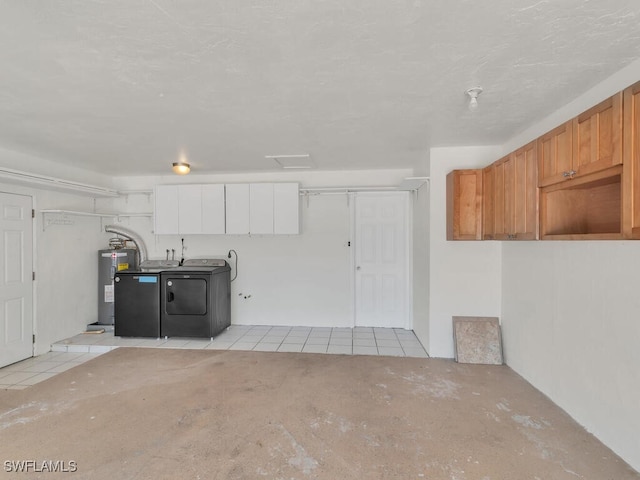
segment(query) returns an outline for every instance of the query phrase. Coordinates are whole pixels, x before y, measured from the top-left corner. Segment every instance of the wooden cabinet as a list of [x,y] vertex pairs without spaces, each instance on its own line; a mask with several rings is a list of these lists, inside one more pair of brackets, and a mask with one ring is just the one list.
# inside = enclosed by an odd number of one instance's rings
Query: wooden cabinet
[[552,175],[549,165],[553,165],[554,152],[562,152],[563,162],[556,161],[556,165],[567,165],[564,161],[568,132],[557,129],[538,139],[538,166],[544,169],[540,178],[541,192],[540,235],[542,239],[592,239],[596,240],[630,238],[629,210],[622,206],[630,203],[627,198],[632,191],[631,185],[626,184],[629,179],[628,166],[623,166],[623,92],[620,92],[579,115],[571,121],[571,161],[569,171],[565,170],[559,175]]
[[477,236],[477,213],[473,207],[473,199],[481,195],[483,206],[481,222],[483,239],[603,240],[620,239],[640,239],[640,81],[586,111],[482,170],[483,191],[481,181],[473,181],[473,170],[457,172],[467,172],[462,180],[462,173],[447,178],[448,192],[448,238],[471,239]]
[[538,199],[537,176],[537,145],[535,141],[531,143],[517,150],[510,156],[510,160],[513,164],[512,194],[509,189],[509,202],[513,202],[513,208],[508,210],[512,219],[509,223],[513,226],[509,233],[512,239],[525,240],[538,239]]
[[538,156],[539,186],[543,187],[600,171],[622,163],[622,92],[593,107],[537,139]]
[[569,121],[540,137],[537,141],[538,171],[538,184],[540,187],[560,182],[566,180],[573,168],[572,153],[572,136],[573,122]]
[[482,199],[483,171],[479,169],[467,169],[465,170],[455,170],[449,173],[446,180],[447,194],[446,198],[447,206],[447,240],[482,240]]
[[576,172],[575,176],[587,175],[613,166],[622,164],[622,102],[623,94],[620,92],[576,117],[573,121],[573,168]]
[[494,233],[494,239],[499,240],[507,239],[507,232],[505,218],[505,165],[509,157],[505,157],[493,163],[494,197],[494,225],[493,229]]
[[482,213],[482,236],[483,240],[491,240],[495,239],[495,204],[494,165],[492,164],[482,170],[483,180],[483,192],[482,196],[483,200]]
[[538,202],[536,141],[527,145],[499,160],[483,170],[484,185],[483,198],[483,238],[499,240],[530,240],[538,238]]
[[578,240],[582,239],[603,240],[619,239],[623,238],[622,227],[622,207],[623,203],[622,186],[622,166],[617,166],[606,170],[575,178],[565,182],[545,187],[541,190],[540,206],[541,210],[541,240]]
[[623,232],[624,238],[640,239],[640,81],[624,90],[623,149],[623,181],[622,185],[623,195],[623,207],[622,212]]

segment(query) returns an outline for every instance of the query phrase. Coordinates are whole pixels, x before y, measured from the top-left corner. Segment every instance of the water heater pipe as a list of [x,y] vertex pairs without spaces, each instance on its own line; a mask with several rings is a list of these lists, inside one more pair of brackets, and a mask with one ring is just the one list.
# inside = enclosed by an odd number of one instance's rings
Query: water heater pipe
[[132,241],[135,245],[137,249],[136,258],[137,264],[135,268],[139,268],[141,263],[145,261],[148,258],[146,246],[144,242],[140,236],[128,229],[113,225],[106,225],[105,228],[105,232],[118,234]]

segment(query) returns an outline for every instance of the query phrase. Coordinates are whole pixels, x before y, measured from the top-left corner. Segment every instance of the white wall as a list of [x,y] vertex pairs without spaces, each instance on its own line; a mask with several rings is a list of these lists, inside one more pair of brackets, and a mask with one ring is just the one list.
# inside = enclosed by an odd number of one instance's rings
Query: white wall
[[87,203],[92,201],[89,197],[35,189],[26,187],[0,183],[0,191],[32,196],[36,215],[34,225],[34,268],[36,275],[34,286],[34,332],[36,336],[35,355],[49,351],[52,343],[77,334],[85,330],[88,324],[97,321],[97,250],[106,246],[99,219],[87,217],[66,218],[67,224],[54,224],[46,226],[43,222],[43,215],[38,212],[42,209],[86,209]]
[[[640,242],[612,241],[595,242],[583,241],[503,242],[502,325],[506,360],[512,368],[553,400],[636,469],[640,470],[640,384],[640,323],[637,318],[640,311]],[[640,79],[640,60],[629,66],[509,142],[504,151],[512,150],[630,85]]]
[[[176,250],[177,259],[181,253],[181,238],[185,238],[185,258],[208,256],[225,257],[230,248],[236,250],[239,256],[238,278],[232,284],[232,324],[300,325],[309,326],[353,326],[353,303],[350,239],[350,206],[345,195],[319,195],[301,199],[301,235],[232,235],[153,235],[153,221],[148,218],[121,218],[122,225],[136,231],[145,241],[151,258],[165,258],[167,248]],[[173,176],[153,178],[129,177],[117,179],[118,189],[125,190],[152,188],[154,184],[187,182],[194,183],[226,183],[258,181],[299,181],[303,187],[340,186],[397,186],[404,177],[412,176],[412,170],[385,170],[381,171],[336,172],[300,172],[269,174],[215,175],[179,177]],[[122,212],[153,211],[152,195],[134,194],[114,202],[108,207]]]
[[[413,331],[427,350],[429,345],[429,307],[430,301],[429,268],[430,261],[429,254],[429,237],[430,219],[429,214],[430,186],[428,181],[422,187],[412,194],[413,218],[413,237],[412,241],[413,257],[412,265],[413,271]],[[428,151],[421,162],[414,170],[414,175],[428,177],[430,164]]]
[[640,242],[584,242],[507,242],[503,247],[503,330],[506,362],[634,467],[640,471],[640,370],[640,323],[637,316],[640,311]]
[[430,226],[429,245],[430,271],[429,342],[428,351],[431,356],[452,358],[454,354],[452,327],[452,316],[500,316],[501,266],[501,243],[490,241],[446,241],[446,176],[451,170],[458,169],[483,167],[499,158],[500,149],[496,147],[463,147],[461,148],[431,148],[430,173],[431,178],[430,197]]

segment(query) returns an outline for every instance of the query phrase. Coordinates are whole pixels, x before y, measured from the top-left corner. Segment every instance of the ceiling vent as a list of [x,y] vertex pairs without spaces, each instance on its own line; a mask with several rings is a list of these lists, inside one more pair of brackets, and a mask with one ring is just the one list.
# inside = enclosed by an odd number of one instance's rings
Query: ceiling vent
[[273,160],[277,166],[283,169],[311,169],[315,168],[315,164],[312,160],[309,154],[298,154],[294,155],[269,155],[265,156],[265,158]]

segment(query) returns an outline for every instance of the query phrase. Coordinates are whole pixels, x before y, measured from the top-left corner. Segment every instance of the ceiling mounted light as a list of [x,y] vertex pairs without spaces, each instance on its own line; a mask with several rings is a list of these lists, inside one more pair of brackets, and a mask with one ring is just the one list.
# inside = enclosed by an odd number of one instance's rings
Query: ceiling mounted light
[[470,111],[474,111],[477,109],[478,105],[478,97],[483,90],[481,87],[474,87],[470,89],[469,89],[465,92],[470,98],[468,107]]
[[190,164],[185,162],[175,162],[172,164],[172,168],[173,172],[179,175],[185,175],[189,173],[190,171]]

